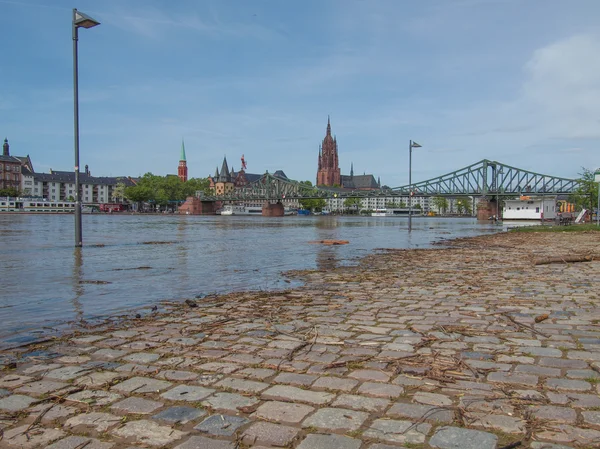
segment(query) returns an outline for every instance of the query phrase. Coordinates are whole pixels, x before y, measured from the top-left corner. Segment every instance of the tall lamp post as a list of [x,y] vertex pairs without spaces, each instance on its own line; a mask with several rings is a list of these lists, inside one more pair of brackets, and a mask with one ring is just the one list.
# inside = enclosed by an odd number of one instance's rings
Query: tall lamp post
[[499,182],[498,182],[500,173],[501,174],[503,174],[503,169],[501,166],[500,169],[496,171],[496,194],[497,198],[496,207],[496,220],[497,222],[500,218],[499,214],[500,206],[499,198],[500,188]]
[[600,226],[600,169],[597,169],[595,173],[594,174],[594,179],[597,184],[598,182],[598,192],[597,207],[596,216],[597,222],[597,226]]
[[101,23],[84,14],[73,8],[72,19],[73,58],[74,107],[74,139],[75,165],[74,169],[75,173],[75,190],[76,194],[75,215],[75,247],[82,247],[82,231],[81,208],[81,201],[79,177],[79,119],[78,96],[78,28],[93,28]]
[[412,198],[413,194],[412,185],[412,148],[421,148],[421,145],[411,140],[409,142],[409,210],[408,227],[408,231],[411,232],[412,228]]

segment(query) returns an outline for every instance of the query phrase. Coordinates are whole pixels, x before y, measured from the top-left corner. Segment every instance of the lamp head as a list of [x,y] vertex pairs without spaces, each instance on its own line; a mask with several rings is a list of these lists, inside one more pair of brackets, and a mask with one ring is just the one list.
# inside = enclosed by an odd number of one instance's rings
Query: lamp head
[[74,27],[91,28],[101,24],[99,22],[87,15],[79,11],[75,10],[75,17],[73,23]]

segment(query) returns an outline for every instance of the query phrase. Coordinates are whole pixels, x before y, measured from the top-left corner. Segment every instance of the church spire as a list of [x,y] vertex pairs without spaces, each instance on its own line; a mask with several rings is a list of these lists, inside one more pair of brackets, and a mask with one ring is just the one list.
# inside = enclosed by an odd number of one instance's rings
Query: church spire
[[188,172],[185,152],[185,148],[183,138],[182,139],[182,143],[179,163],[178,170],[178,176],[181,180],[183,182],[187,182],[188,178]]
[[182,139],[182,144],[181,148],[180,161],[186,161],[185,146],[183,138]]
[[328,121],[326,135],[330,136],[331,134],[331,132],[330,117],[328,114]]
[[352,179],[354,175],[353,168],[353,162],[351,162],[350,178],[351,177]]

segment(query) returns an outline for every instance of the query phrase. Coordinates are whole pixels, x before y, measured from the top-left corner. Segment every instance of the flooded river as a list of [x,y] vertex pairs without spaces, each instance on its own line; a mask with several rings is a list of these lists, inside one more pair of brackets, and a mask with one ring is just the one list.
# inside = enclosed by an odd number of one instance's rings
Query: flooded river
[[[500,225],[478,222],[474,219],[414,218],[412,233],[407,232],[407,217],[375,217],[293,216],[283,218],[157,215],[83,215],[84,248],[74,249],[74,217],[70,215],[0,215],[0,346],[13,345],[52,333],[70,323],[126,313],[167,300],[181,300],[209,294],[248,290],[271,290],[294,286],[281,274],[288,270],[323,268],[356,263],[357,259],[377,248],[424,248],[439,240],[501,231]],[[323,239],[349,240],[349,245],[325,246],[308,242]]]

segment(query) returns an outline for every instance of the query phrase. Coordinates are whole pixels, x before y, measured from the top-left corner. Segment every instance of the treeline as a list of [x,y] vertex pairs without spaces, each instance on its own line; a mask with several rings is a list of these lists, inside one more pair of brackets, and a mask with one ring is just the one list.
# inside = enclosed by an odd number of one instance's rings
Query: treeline
[[158,176],[151,173],[147,173],[138,179],[137,185],[127,187],[123,184],[118,184],[114,190],[113,194],[113,198],[125,198],[131,202],[138,203],[149,202],[164,206],[170,203],[183,201],[189,196],[193,196],[199,191],[210,193],[209,186],[210,182],[208,178],[192,178],[185,182],[176,176]]

